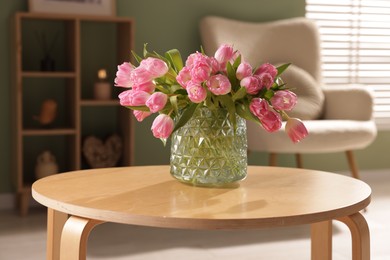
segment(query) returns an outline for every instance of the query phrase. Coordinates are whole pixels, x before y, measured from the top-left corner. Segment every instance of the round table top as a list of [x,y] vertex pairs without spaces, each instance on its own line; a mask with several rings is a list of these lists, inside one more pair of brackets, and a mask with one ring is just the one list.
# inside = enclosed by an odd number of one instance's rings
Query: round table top
[[231,187],[216,188],[197,187],[181,183],[173,178],[169,172],[169,166],[135,166],[125,167],[83,170],[53,175],[36,181],[32,187],[33,197],[40,203],[55,210],[77,216],[109,222],[159,227],[194,229],[241,229],[306,224],[328,220],[353,214],[367,207],[370,202],[371,190],[369,186],[360,180],[338,174],[313,170],[276,167],[248,166],[248,177]]

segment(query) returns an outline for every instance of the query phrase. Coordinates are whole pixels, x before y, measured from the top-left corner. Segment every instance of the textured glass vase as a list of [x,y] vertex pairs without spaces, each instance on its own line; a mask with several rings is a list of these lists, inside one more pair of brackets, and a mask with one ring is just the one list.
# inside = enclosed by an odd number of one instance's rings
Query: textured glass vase
[[245,120],[236,115],[236,133],[226,110],[222,109],[211,110],[206,107],[202,107],[197,109],[189,121],[182,127],[173,133],[171,145],[171,155],[170,159],[172,176],[180,181],[197,186],[223,186],[244,179],[247,173],[247,145],[246,124]]

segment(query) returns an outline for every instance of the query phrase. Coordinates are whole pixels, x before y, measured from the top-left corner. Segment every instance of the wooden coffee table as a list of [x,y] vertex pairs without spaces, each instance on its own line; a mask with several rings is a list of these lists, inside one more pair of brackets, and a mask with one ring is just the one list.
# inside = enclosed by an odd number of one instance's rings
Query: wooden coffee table
[[312,170],[272,167],[249,166],[247,179],[225,188],[213,188],[195,187],[180,183],[169,175],[169,166],[144,166],[83,170],[54,175],[36,181],[32,187],[33,198],[48,208],[47,259],[86,259],[86,246],[89,233],[96,225],[107,222],[156,227],[215,230],[228,229],[254,229],[306,224],[311,224],[311,259],[332,259],[332,220],[338,220],[346,224],[351,231],[353,259],[370,259],[370,251],[369,228],[360,211],[370,204],[371,190],[369,186],[361,181],[337,174]]

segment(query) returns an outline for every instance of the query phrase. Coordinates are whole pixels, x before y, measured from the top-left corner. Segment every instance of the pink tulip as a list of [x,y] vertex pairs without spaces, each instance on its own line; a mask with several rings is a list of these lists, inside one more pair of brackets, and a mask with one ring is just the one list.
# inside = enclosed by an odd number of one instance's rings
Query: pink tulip
[[268,73],[263,73],[259,75],[255,77],[257,77],[259,81],[261,86],[266,88],[269,89],[271,88],[274,82],[274,78]]
[[133,67],[129,62],[125,62],[120,65],[117,66],[118,70],[116,73],[116,77],[114,80],[115,86],[129,88],[133,86],[133,84],[131,80],[130,79],[130,74],[133,69]]
[[149,93],[153,93],[155,91],[156,85],[152,82],[154,81],[144,82],[146,83],[137,84],[133,85],[132,89],[135,91],[144,91]]
[[127,90],[120,93],[118,96],[120,100],[120,104],[123,106],[144,106],[146,102],[146,101],[150,96],[150,94],[146,92],[142,91]]
[[186,61],[186,63],[185,65],[191,69],[192,69],[192,67],[200,63],[208,64],[211,65],[210,63],[210,59],[209,57],[202,54],[202,53],[197,52],[190,55],[189,56]]
[[212,70],[210,64],[202,62],[200,62],[193,65],[190,71],[191,77],[191,81],[195,82],[196,83],[200,83],[205,81],[210,77]]
[[227,44],[224,44],[220,46],[215,53],[214,58],[221,64],[225,64],[232,59],[234,55],[234,51],[232,46]]
[[270,108],[266,100],[259,98],[254,98],[251,102],[249,107],[252,114],[254,114],[260,121],[264,129],[269,132],[273,132],[278,130],[281,128],[282,124],[282,119],[279,113],[276,112]]
[[146,106],[149,107],[150,111],[153,113],[157,112],[164,108],[167,102],[168,98],[169,97],[165,94],[161,92],[155,92],[148,98],[146,102]]
[[141,111],[137,110],[133,110],[133,113],[136,118],[138,122],[142,122],[144,119],[152,114],[151,112]]
[[242,62],[238,67],[236,73],[236,75],[237,79],[242,80],[242,79],[247,77],[252,76],[252,69],[251,65],[247,62]]
[[297,102],[297,95],[294,93],[288,90],[280,90],[282,91],[277,91],[271,99],[271,103],[274,108],[275,109],[280,110],[284,110],[289,111],[293,109]]
[[277,74],[277,70],[275,66],[269,63],[264,63],[266,64],[263,64],[256,70],[254,74],[256,75],[260,75],[266,73],[270,74],[273,79],[275,78]]
[[261,122],[264,129],[269,132],[274,132],[280,129],[282,125],[282,119],[279,113],[276,112],[272,110],[269,110],[261,116],[259,119]]
[[187,85],[190,80],[191,80],[191,76],[190,72],[191,72],[189,67],[185,66],[186,67],[183,67],[176,78],[176,79],[181,86],[185,89],[187,88]]
[[174,128],[174,122],[172,118],[165,114],[160,114],[160,115],[156,117],[152,124],[151,130],[152,130],[154,137],[158,138],[162,138],[164,139],[168,138],[171,134]]
[[143,84],[152,81],[154,77],[146,68],[140,66],[131,71],[130,75],[130,79],[133,83],[134,84]]
[[216,74],[217,72],[225,70],[223,69],[225,68],[221,68],[220,64],[218,62],[214,57],[210,57],[209,60],[212,70],[212,74]]
[[240,85],[246,88],[246,92],[249,94],[254,95],[258,93],[262,86],[261,86],[257,77],[253,76],[249,76],[244,78],[240,81]]
[[207,91],[199,84],[198,84],[191,82],[187,87],[188,96],[191,101],[195,103],[200,103],[206,99],[207,95]]
[[149,57],[141,61],[140,66],[147,70],[152,76],[154,78],[156,78],[164,76],[168,71],[168,65],[163,61],[157,58]]
[[298,143],[308,135],[308,132],[305,126],[302,121],[296,118],[289,118],[287,122],[285,127],[285,131],[286,131],[289,137],[294,143]]
[[216,74],[218,75],[211,76],[207,82],[206,83],[206,84],[208,88],[213,94],[218,95],[224,95],[230,92],[231,90],[231,84],[228,78],[225,76],[221,74]]
[[252,114],[259,118],[263,116],[269,109],[269,106],[266,100],[259,98],[253,98],[251,102],[249,107]]

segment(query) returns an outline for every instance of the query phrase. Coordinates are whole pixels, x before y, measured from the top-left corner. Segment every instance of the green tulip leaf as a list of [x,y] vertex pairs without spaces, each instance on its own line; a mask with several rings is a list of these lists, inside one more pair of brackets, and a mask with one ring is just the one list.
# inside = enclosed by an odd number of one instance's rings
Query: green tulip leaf
[[275,69],[277,69],[277,75],[276,77],[280,76],[291,64],[292,63],[288,63],[281,65]]
[[228,94],[224,95],[217,96],[217,98],[223,106],[224,107],[226,108],[229,114],[229,119],[232,123],[235,130],[236,128],[236,112],[235,105],[230,95]]
[[235,102],[237,100],[244,98],[247,94],[246,89],[245,87],[241,87],[232,97],[233,101]]
[[172,64],[174,68],[177,73],[183,68],[183,63],[182,58],[180,52],[176,49],[172,49],[172,50],[167,51],[165,55],[168,61]]
[[150,112],[150,109],[146,106],[125,106],[128,108],[133,110],[137,110],[146,112]]
[[248,105],[242,104],[237,104],[236,107],[236,111],[239,116],[247,120],[250,120],[257,123],[261,125],[261,124],[258,118],[251,113],[249,109]]
[[132,54],[136,61],[139,63],[142,61],[142,58],[137,54],[133,51],[131,51]]
[[198,106],[202,105],[202,103],[196,104],[198,103],[192,103],[185,109],[180,117],[173,130],[173,132],[174,132],[181,127],[185,125],[192,116],[197,108]]
[[236,71],[238,67],[241,63],[241,55],[239,55],[234,62],[233,67],[235,71]]
[[176,96],[171,96],[169,99],[172,106],[172,109],[173,107],[175,113],[178,114],[178,107],[177,96],[175,95]]

